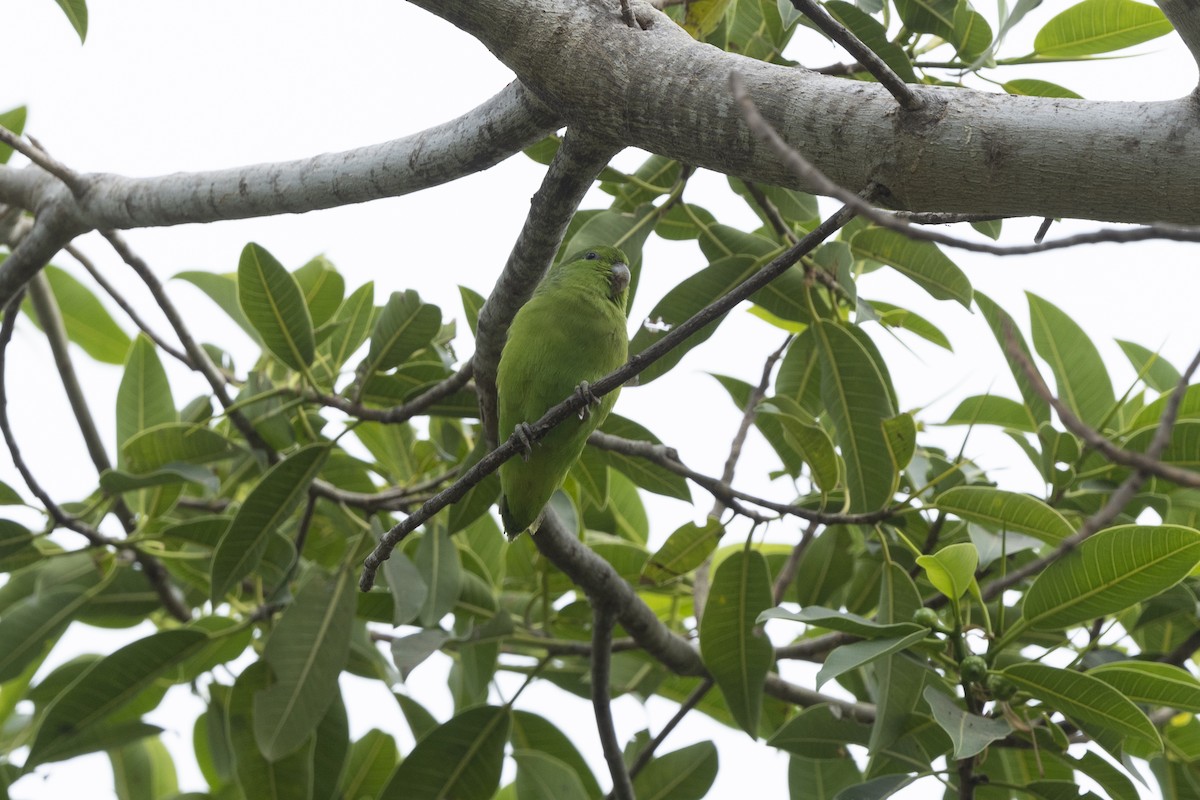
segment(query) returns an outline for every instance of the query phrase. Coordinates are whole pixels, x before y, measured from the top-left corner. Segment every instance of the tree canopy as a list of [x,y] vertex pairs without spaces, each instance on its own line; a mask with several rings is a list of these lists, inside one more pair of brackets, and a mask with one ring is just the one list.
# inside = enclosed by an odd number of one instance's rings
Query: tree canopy
[[[1128,365],[1107,364],[1092,332],[1029,285],[1026,309],[1005,308],[976,288],[958,253],[1077,255],[1088,242],[1200,241],[1200,127],[1195,99],[1092,101],[1037,76],[1041,65],[1091,59],[1170,35],[1200,54],[1200,10],[1188,1],[1083,0],[1039,21],[1029,53],[1008,44],[1036,17],[1037,0],[985,7],[962,0],[412,0],[483,43],[516,79],[463,116],[388,142],[286,161],[149,177],[82,171],[41,144],[23,106],[0,112],[0,431],[13,464],[0,489],[0,647],[0,790],[16,798],[36,775],[93,752],[109,755],[119,798],[703,798],[722,769],[721,738],[673,745],[675,726],[699,715],[785,755],[793,798],[885,797],[909,789],[960,798],[1075,798],[1082,777],[1110,798],[1135,798],[1146,781],[1166,797],[1200,797],[1197,571],[1200,561],[1200,358],[1173,364],[1150,344],[1118,339]],[[590,246],[618,246],[631,258],[630,361],[589,387],[594,395],[678,382],[682,358],[732,334],[731,312],[754,315],[754,341],[740,342],[755,379],[716,374],[705,397],[674,392],[697,437],[715,437],[706,420],[732,411],[738,421],[721,472],[701,472],[650,419],[616,410],[591,437],[536,533],[506,540],[497,522],[498,466],[526,445],[496,428],[496,369],[510,322],[557,259]],[[455,280],[433,265],[358,283],[327,256],[285,265],[266,240],[247,241],[233,270],[160,273],[124,231],[319,211],[423,191],[493,167],[513,155],[545,166],[542,181],[490,287],[458,285],[458,309],[430,302],[430,287]],[[961,396],[951,414],[934,416],[899,394],[890,343],[955,353],[951,325],[861,290],[880,274],[900,275],[939,309],[972,309],[1002,355],[1013,389]],[[9,417],[9,400],[28,388],[10,367],[19,332],[44,339],[72,414],[52,424],[79,428],[97,480],[85,495],[65,496],[29,463],[37,435]],[[146,720],[170,692],[193,691],[205,705],[192,726],[193,757],[208,787],[182,787],[160,726]],[[384,724],[352,736],[349,674],[387,688],[396,705],[371,711],[408,728],[410,748]],[[678,708],[666,725],[620,736],[610,706],[619,696]],[[590,700],[596,721],[564,728],[524,692],[535,685]],[[122,648],[61,659],[76,624],[140,632]],[[982,431],[1028,462],[1038,487],[1017,486],[976,449]],[[454,713],[438,717],[404,682],[439,663]],[[658,241],[686,243],[697,261],[656,294],[665,267],[642,257]],[[842,63],[815,63],[791,44],[801,30],[830,38],[847,53]],[[532,444],[585,409],[579,392],[530,422]],[[209,340],[216,312],[254,343],[248,360]],[[93,255],[103,246],[138,279],[136,298]],[[89,27],[84,0],[57,0],[82,41]],[[120,374],[112,396],[90,390],[86,369]],[[1012,235],[1020,217],[1045,218],[1035,242]],[[1055,218],[1095,220],[1095,228],[1058,235]],[[731,197],[753,215],[749,226],[722,215]],[[206,295],[204,307],[180,301],[183,289]]]

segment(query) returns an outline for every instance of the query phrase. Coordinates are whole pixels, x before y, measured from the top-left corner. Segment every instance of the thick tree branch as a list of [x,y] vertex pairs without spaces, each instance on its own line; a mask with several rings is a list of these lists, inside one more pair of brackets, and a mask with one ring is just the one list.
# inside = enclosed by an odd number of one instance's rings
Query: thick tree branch
[[496,372],[509,325],[518,310],[530,297],[552,262],[561,244],[567,226],[592,182],[616,152],[615,146],[592,139],[584,132],[569,129],[531,202],[530,210],[506,263],[479,315],[473,365],[486,441],[493,447],[498,440],[496,394]]
[[751,60],[695,41],[667,17],[636,0],[631,1],[645,31],[624,26],[614,3],[597,0],[412,0],[476,37],[571,125],[583,126],[620,141],[694,165],[764,183],[821,191],[806,179],[798,179],[775,153],[757,142],[724,90],[730,72],[743,72],[748,90],[775,128],[838,185],[857,187],[874,183],[887,188],[887,204],[898,209],[1014,216],[1064,217],[1129,222],[1200,223],[1200,126],[1196,122],[1200,111],[1190,98],[1164,102],[1107,102],[1012,96],[962,89],[921,87],[922,110],[904,113],[884,87]]

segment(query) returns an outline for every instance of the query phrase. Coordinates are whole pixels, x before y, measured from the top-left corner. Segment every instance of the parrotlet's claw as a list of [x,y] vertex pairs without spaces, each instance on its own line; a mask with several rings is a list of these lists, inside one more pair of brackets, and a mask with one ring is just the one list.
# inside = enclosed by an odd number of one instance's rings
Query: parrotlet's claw
[[520,422],[514,427],[514,431],[521,443],[522,449],[521,457],[523,461],[528,462],[533,450],[532,431],[529,425],[524,422]]
[[586,381],[581,381],[579,385],[576,387],[575,392],[580,398],[584,400],[585,404],[578,412],[579,420],[586,420],[590,414],[590,406],[599,404],[600,400],[591,392],[589,383]]

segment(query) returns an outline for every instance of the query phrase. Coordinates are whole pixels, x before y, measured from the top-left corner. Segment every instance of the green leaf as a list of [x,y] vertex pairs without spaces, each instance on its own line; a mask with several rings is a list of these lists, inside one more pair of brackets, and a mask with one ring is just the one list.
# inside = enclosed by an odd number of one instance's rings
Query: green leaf
[[698,40],[703,40],[719,26],[729,8],[737,0],[695,0],[686,7],[686,14],[683,26],[688,33]]
[[831,759],[822,759],[793,755],[789,758],[788,775],[789,794],[793,798],[802,798],[806,800],[831,800],[842,790],[862,782],[862,773],[852,758],[846,757]]
[[18,676],[28,664],[39,657],[65,630],[73,617],[91,596],[77,586],[68,585],[26,597],[6,608],[0,620],[0,641],[5,642],[5,647],[0,649],[0,684]]
[[1007,668],[1001,673],[1020,689],[1067,716],[1087,731],[1111,732],[1143,742],[1155,751],[1161,750],[1162,744],[1158,733],[1148,718],[1128,699],[1103,681],[1085,674],[1034,663],[1020,663]]
[[1024,432],[1035,433],[1036,429],[1027,408],[1020,403],[1007,398],[991,395],[976,395],[963,399],[942,425],[962,425],[979,424],[992,425]]
[[894,416],[889,381],[881,372],[872,352],[857,338],[839,325],[819,322],[813,326],[822,364],[821,395],[835,430],[836,438],[845,465],[849,512],[863,512],[879,510],[890,502],[898,481],[882,425],[884,420]]
[[1008,736],[1012,731],[1011,725],[1003,719],[994,719],[973,714],[960,707],[958,703],[932,686],[927,686],[924,691],[923,696],[932,711],[934,719],[950,737],[954,747],[952,758],[957,760],[971,757],[981,752],[992,742]]
[[1106,368],[1096,348],[1080,327],[1056,306],[1028,292],[1033,340],[1037,351],[1050,365],[1056,379],[1058,396],[1083,420],[1093,427],[1099,427],[1115,405],[1115,398]]
[[926,628],[914,623],[879,623],[849,612],[844,612],[812,604],[798,612],[791,612],[781,608],[772,608],[760,614],[757,621],[763,623],[771,619],[796,621],[869,639],[896,637],[904,637],[917,632],[927,632]]
[[1008,353],[1007,344],[1007,336],[1011,336],[1029,363],[1033,365],[1033,356],[1024,338],[1012,317],[985,295],[979,292],[974,292],[975,303],[986,319],[1015,379],[1026,408],[1030,417],[1030,424],[1035,430],[1040,423],[1049,421],[1050,417],[1048,404],[1037,392],[1023,370]]
[[79,37],[82,44],[86,39],[88,24],[88,12],[85,0],[54,0],[64,13]]
[[192,629],[176,629],[157,632],[123,647],[93,663],[50,704],[41,721],[26,763],[30,766],[58,759],[63,748],[68,747],[71,738],[102,722],[121,709],[168,670],[200,650],[209,642],[208,634]]
[[498,788],[504,757],[504,748],[510,727],[511,711],[506,707],[481,706],[465,711],[421,738],[393,775],[391,780],[379,796],[379,800],[489,800]]
[[150,737],[108,750],[114,776],[114,783],[118,800],[155,800],[176,795],[179,791],[175,767],[170,753],[160,739]]
[[326,343],[330,357],[331,370],[335,371],[341,368],[367,339],[374,317],[374,282],[368,282],[356,290],[342,302],[333,318],[334,328]]
[[[691,496],[687,481],[682,477],[644,459],[592,447],[599,461],[623,474],[637,486],[650,492],[690,502]],[[633,421],[614,413],[601,424],[600,431],[611,435],[658,444],[663,443],[647,429]]]
[[985,486],[957,486],[942,493],[936,497],[936,507],[968,521],[977,522],[999,531],[1023,533],[1037,538],[1050,544],[1056,544],[1075,533],[1074,529],[1062,514],[1042,501],[1031,496]]
[[316,729],[338,693],[338,679],[347,662],[356,598],[354,582],[350,570],[342,569],[331,579],[314,570],[301,585],[295,599],[285,611],[268,638],[262,658],[272,671],[273,683],[254,697],[253,729],[259,749],[269,760],[276,761],[300,748]]
[[841,473],[841,464],[830,437],[800,405],[787,396],[775,396],[760,405],[758,413],[775,418],[779,421],[785,441],[794,449],[808,466],[813,482],[821,492],[827,494],[836,489]]
[[440,526],[433,526],[425,530],[418,544],[414,563],[426,586],[425,601],[416,619],[422,627],[430,628],[436,626],[443,616],[452,610],[459,597],[461,582],[461,566],[457,549],[446,530]]
[[588,800],[588,795],[575,771],[562,761],[552,756],[535,750],[521,749],[514,749],[513,756],[517,764],[516,777],[517,796],[522,800]]
[[265,347],[283,363],[303,374],[311,364],[316,353],[312,319],[300,288],[295,279],[268,251],[255,243],[248,243],[239,258],[237,286],[239,303],[245,315],[258,333]]
[[756,627],[757,616],[772,605],[770,576],[765,558],[757,551],[739,550],[720,563],[716,570],[700,627],[700,644],[701,656],[724,696],[731,712],[739,725],[753,737],[757,732],[762,700],[763,681],[773,662],[773,647]]
[[906,27],[913,31],[924,33],[931,33],[949,41],[954,39],[954,16],[957,4],[955,0],[897,0],[895,4],[901,19]]
[[1109,52],[1126,48],[1170,33],[1174,28],[1158,8],[1129,0],[1084,0],[1054,17],[1042,27],[1034,39],[1034,51],[1037,55],[1049,58],[1071,58]]
[[399,754],[395,741],[392,736],[377,729],[371,729],[352,745],[338,788],[337,797],[350,798],[376,797],[387,782],[399,761]]
[[875,310],[879,323],[887,327],[904,329],[934,344],[947,350],[953,351],[950,341],[942,331],[926,319],[912,311],[882,301],[871,300],[866,302]]
[[1080,99],[1084,99],[1079,94],[1059,85],[1040,79],[1016,79],[1003,83],[1001,87],[1010,95]]
[[992,30],[985,17],[973,9],[969,3],[961,2],[956,5],[954,17],[954,33],[951,43],[955,48],[960,58],[965,61],[974,61],[987,53],[993,41]]
[[1200,712],[1200,681],[1186,670],[1171,664],[1141,661],[1121,661],[1101,665],[1090,670],[1086,673],[1103,681],[1136,703],[1168,707],[1195,714]]
[[[46,266],[43,271],[60,312],[68,339],[80,347],[93,359],[108,364],[123,365],[132,341],[115,321],[93,292],[69,273],[54,266]],[[22,309],[39,329],[44,329],[27,297],[22,304]]]
[[[19,106],[4,112],[0,113],[0,124],[18,136],[24,131],[27,115],[27,106]],[[0,144],[0,164],[7,164],[13,152],[12,148],[5,144]]]
[[916,424],[912,413],[902,413],[896,416],[883,420],[882,424],[888,449],[891,455],[893,464],[897,471],[903,471],[911,461],[914,455],[916,446]]
[[596,799],[603,794],[590,768],[569,737],[551,722],[542,717],[527,711],[515,710],[513,714],[511,741],[514,750],[536,751],[551,757],[566,765],[582,783],[587,797]]
[[1142,346],[1132,342],[1116,339],[1117,343],[1147,386],[1161,393],[1169,392],[1175,389],[1180,382],[1181,376],[1177,369],[1158,354]]
[[165,468],[169,465],[173,468],[180,464],[206,464],[235,457],[244,452],[231,441],[215,431],[204,427],[187,423],[170,423],[157,425],[133,435],[123,446],[122,451],[125,468],[131,472],[144,475]]
[[99,484],[104,491],[110,494],[116,494],[161,486],[190,482],[202,487],[215,494],[219,488],[219,480],[213,472],[203,467],[184,463],[171,463],[146,474],[136,474],[118,470],[107,470],[101,474]]
[[851,670],[859,668],[876,660],[897,653],[922,640],[929,633],[925,627],[915,626],[917,630],[902,636],[887,637],[859,642],[840,646],[829,652],[815,679],[815,684],[818,689],[825,683]]
[[408,290],[404,292],[393,292],[379,315],[371,335],[367,374],[389,369],[403,363],[415,352],[427,346],[441,328],[441,313],[439,307],[423,303],[416,291]]
[[821,704],[804,709],[779,729],[767,742],[770,746],[784,750],[795,755],[825,759],[840,758],[848,755],[847,745],[854,744],[866,747],[871,727],[851,718],[832,706]]
[[473,337],[477,335],[478,316],[486,300],[482,295],[467,287],[460,285],[458,286],[464,310],[465,317]]
[[880,228],[867,228],[856,234],[850,241],[850,246],[856,257],[878,261],[889,265],[912,280],[937,299],[954,299],[968,308],[972,298],[972,290],[970,282],[964,273],[934,243],[915,240],[894,231]]
[[[925,679],[926,667],[897,652],[878,660],[874,665],[876,692],[876,718],[871,730],[868,749],[871,754],[866,774],[873,774],[887,757],[886,750],[897,741],[911,735],[915,726],[914,710],[919,699]],[[881,574],[877,618],[880,623],[910,622],[916,609],[922,607],[921,598],[914,583],[904,568],[894,561],[883,565]]]
[[1058,629],[1121,611],[1162,592],[1184,579],[1200,562],[1200,531],[1175,525],[1123,525],[1104,530],[1091,537],[1047,567],[1028,590],[1023,603],[1024,619],[1036,629]]
[[689,573],[701,565],[716,548],[725,531],[719,520],[708,517],[703,525],[687,523],[675,530],[661,547],[650,557],[642,571],[642,583],[662,585]]
[[718,773],[718,749],[711,741],[702,741],[656,758],[645,767],[634,780],[635,793],[638,800],[699,800],[706,797]]
[[326,458],[328,445],[315,444],[302,448],[271,468],[249,494],[218,543],[212,558],[210,596],[216,606],[234,586],[255,569],[266,550],[271,536],[293,512],[305,496]]
[[312,797],[314,778],[314,761],[315,737],[309,741],[308,746],[275,762],[269,761],[258,751],[253,731],[253,695],[266,687],[269,680],[269,670],[265,662],[258,661],[249,665],[238,677],[232,691],[228,693],[226,711],[229,746],[235,760],[236,772],[236,783],[244,797],[259,800],[305,800]]
[[222,274],[200,271],[184,271],[175,275],[174,279],[183,280],[197,287],[215,303],[257,343],[262,345],[262,338],[243,311],[238,299],[238,282],[236,273]]
[[143,332],[134,341],[125,364],[125,371],[117,393],[117,443],[120,448],[136,434],[158,424],[170,424],[179,421],[165,371],[159,359],[153,342]]
[[339,308],[343,301],[345,286],[344,279],[329,260],[323,256],[318,256],[296,270],[292,274],[302,293],[314,327],[319,327],[329,320]]

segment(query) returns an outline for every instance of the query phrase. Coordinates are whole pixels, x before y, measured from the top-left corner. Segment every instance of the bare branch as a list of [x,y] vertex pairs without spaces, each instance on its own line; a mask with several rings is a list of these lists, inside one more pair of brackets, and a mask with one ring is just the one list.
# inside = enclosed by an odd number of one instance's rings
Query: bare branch
[[65,213],[59,212],[52,208],[38,215],[32,226],[25,230],[7,258],[0,265],[0,306],[4,306],[39,271],[49,262],[52,257],[77,235],[83,232]]
[[839,709],[841,713],[857,721],[868,724],[874,722],[876,713],[875,705],[845,701],[787,682],[774,673],[769,673],[764,683],[764,690],[768,695],[805,707],[822,704],[827,704]]
[[908,111],[917,111],[923,107],[924,103],[918,94],[878,56],[875,52],[835,19],[821,6],[813,0],[791,0],[793,6],[812,20],[817,27],[858,60],[859,64],[868,71],[895,97],[900,106]]
[[496,402],[496,371],[510,324],[517,311],[530,297],[549,267],[561,244],[567,226],[592,182],[618,149],[608,143],[601,143],[575,130],[568,131],[532,200],[529,213],[497,282],[480,312],[477,326],[476,351],[473,360],[482,420],[487,441],[493,445],[498,441]]
[[591,662],[592,685],[591,689],[594,712],[603,752],[613,780],[613,796],[618,800],[635,800],[630,775],[625,766],[621,747],[618,740],[612,715],[610,695],[610,679],[612,636],[615,619],[612,611],[606,604],[604,597],[590,597],[593,607],[593,628]]

